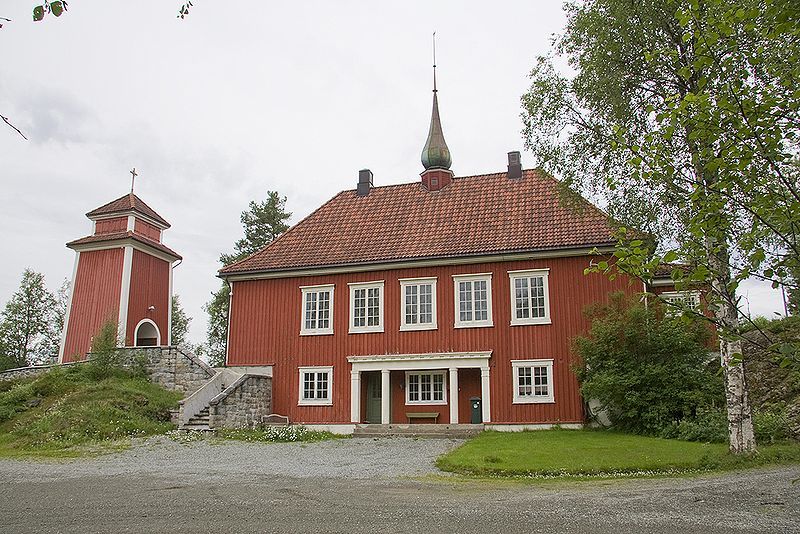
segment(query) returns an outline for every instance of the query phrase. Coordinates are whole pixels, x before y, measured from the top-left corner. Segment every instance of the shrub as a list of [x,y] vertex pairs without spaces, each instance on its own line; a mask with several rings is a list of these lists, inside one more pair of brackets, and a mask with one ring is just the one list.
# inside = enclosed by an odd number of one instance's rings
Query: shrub
[[684,420],[690,420],[705,410],[724,405],[722,379],[714,363],[709,363],[709,352],[705,344],[710,333],[705,323],[668,316],[658,302],[645,303],[620,293],[610,295],[608,303],[592,306],[586,312],[591,321],[590,336],[576,338],[573,345],[580,361],[576,369],[584,399],[598,399],[616,428],[633,433],[660,435],[677,425]]
[[756,437],[757,443],[773,443],[785,440],[790,436],[789,421],[785,404],[769,406],[762,407],[754,412],[753,419],[754,430]]

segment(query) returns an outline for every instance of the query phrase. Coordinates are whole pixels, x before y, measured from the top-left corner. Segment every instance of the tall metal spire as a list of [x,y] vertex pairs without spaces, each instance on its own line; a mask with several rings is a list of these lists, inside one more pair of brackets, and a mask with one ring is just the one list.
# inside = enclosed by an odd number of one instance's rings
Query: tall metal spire
[[439,114],[436,78],[435,35],[434,31],[433,38],[433,105],[432,114],[428,137],[422,152],[421,161],[426,170],[434,168],[449,169],[452,163],[451,155],[444,138]]

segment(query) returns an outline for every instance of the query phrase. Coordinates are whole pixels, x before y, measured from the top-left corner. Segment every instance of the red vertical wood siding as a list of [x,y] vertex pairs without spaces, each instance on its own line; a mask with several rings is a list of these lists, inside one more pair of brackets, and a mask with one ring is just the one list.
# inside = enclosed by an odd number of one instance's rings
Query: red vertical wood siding
[[95,235],[109,234],[123,232],[127,231],[127,217],[120,217],[116,218],[95,221]]
[[67,328],[63,361],[73,361],[77,359],[83,359],[90,348],[92,338],[106,321],[111,320],[116,322],[118,317],[124,253],[122,248],[112,249],[80,253]]
[[[642,291],[641,282],[619,277],[612,281],[599,274],[583,275],[590,259],[584,257],[388,270],[371,272],[234,282],[232,303],[228,365],[274,365],[273,400],[275,412],[288,415],[292,421],[311,423],[348,423],[350,419],[350,365],[345,358],[357,355],[492,351],[490,363],[491,415],[493,423],[566,423],[583,421],[583,408],[576,378],[571,369],[571,339],[587,330],[588,322],[582,312],[586,305],[605,300],[609,292],[621,290],[632,293]],[[550,325],[510,326],[511,313],[509,271],[549,268]],[[454,329],[454,289],[452,275],[492,272],[492,291],[493,327]],[[400,332],[400,278],[437,277],[437,330]],[[555,403],[513,405],[512,363],[513,359],[553,359]],[[384,333],[349,334],[349,283],[384,280]],[[334,284],[334,335],[299,336],[302,304],[300,286]],[[298,366],[330,365],[334,367],[333,406],[298,407]],[[449,422],[448,407],[443,405],[442,419]],[[473,395],[462,388],[459,398]],[[397,407],[394,403],[392,418],[397,418]],[[460,414],[469,414],[459,405]]]
[[142,235],[146,237],[155,241],[160,241],[161,234],[161,230],[157,227],[140,219],[136,218],[134,224],[134,232]]
[[[160,332],[162,346],[167,344],[168,309],[170,304],[169,287],[169,272],[170,266],[168,262],[135,249],[133,253],[127,322],[126,345],[133,345],[135,327],[141,320],[146,318],[155,322]],[[154,310],[150,311],[149,306],[154,306]]]

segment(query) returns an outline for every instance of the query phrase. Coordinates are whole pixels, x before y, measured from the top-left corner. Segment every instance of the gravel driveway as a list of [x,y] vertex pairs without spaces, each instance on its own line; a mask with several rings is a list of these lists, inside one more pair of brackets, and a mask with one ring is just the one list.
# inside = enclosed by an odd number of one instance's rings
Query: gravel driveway
[[121,454],[62,462],[0,461],[0,531],[5,532],[322,532],[449,532],[678,533],[800,533],[800,485],[791,482],[800,476],[800,465],[692,478],[534,483],[477,481],[451,477],[424,477],[435,472],[434,458],[460,441],[392,438],[339,440],[310,444],[257,444],[207,441],[184,444],[161,438],[145,442]]

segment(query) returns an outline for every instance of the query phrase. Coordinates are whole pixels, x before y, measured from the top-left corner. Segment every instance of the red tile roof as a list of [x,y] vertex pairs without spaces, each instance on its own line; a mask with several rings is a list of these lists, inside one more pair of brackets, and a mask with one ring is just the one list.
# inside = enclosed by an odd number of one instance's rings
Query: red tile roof
[[160,251],[177,259],[183,259],[180,255],[168,247],[163,244],[131,231],[108,234],[94,235],[81,238],[70,242],[65,245],[70,248],[82,245],[116,241],[126,239],[131,239],[138,242]]
[[441,191],[429,192],[419,182],[373,188],[366,197],[359,197],[353,189],[341,192],[260,251],[245,259],[221,269],[222,275],[315,267],[378,263],[394,261],[493,254],[584,247],[615,243],[607,215],[581,198],[573,208],[560,203],[557,180],[533,170],[527,170],[521,179],[511,180],[503,173],[457,178]]
[[168,228],[170,227],[169,223],[159,215],[136,195],[131,192],[115,200],[97,208],[87,213],[86,216],[90,218],[102,215],[108,215],[133,211],[137,212],[155,221]]

